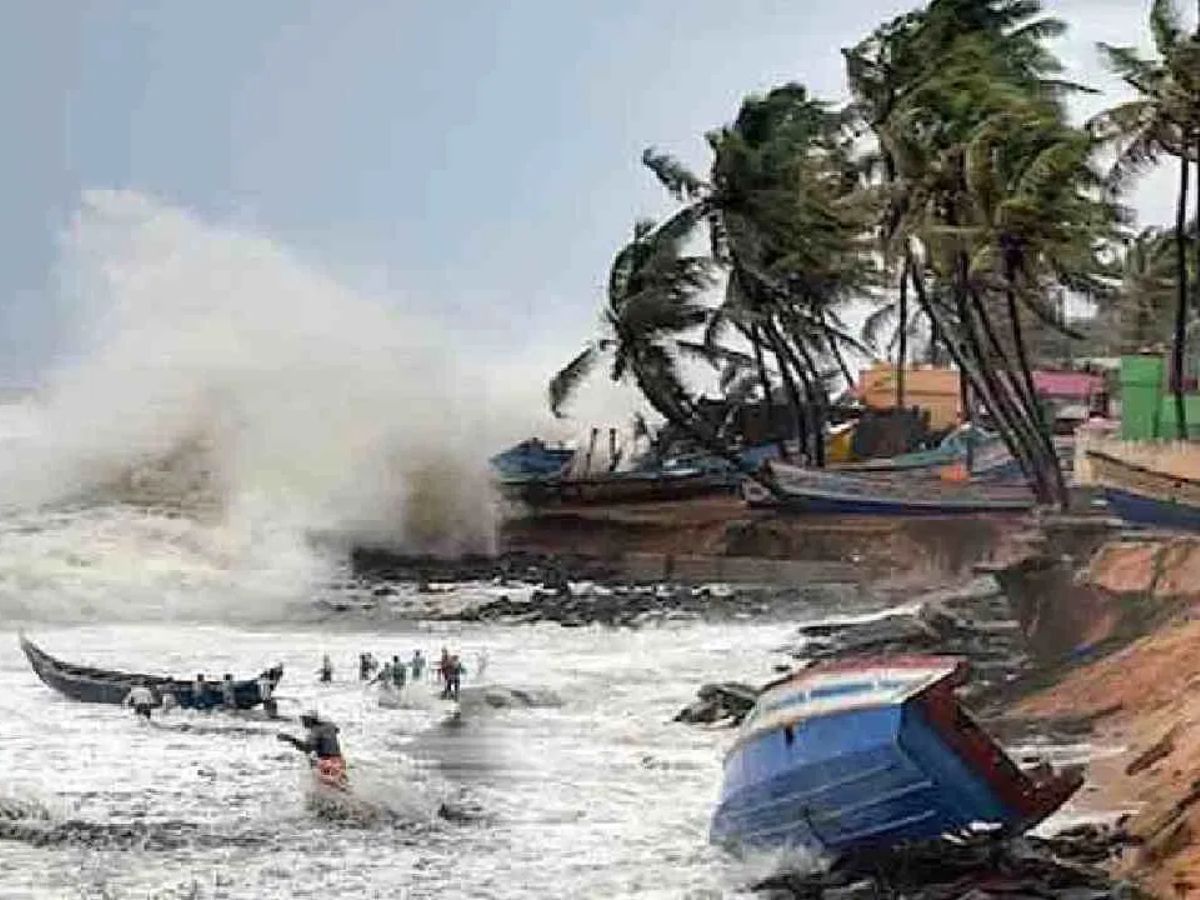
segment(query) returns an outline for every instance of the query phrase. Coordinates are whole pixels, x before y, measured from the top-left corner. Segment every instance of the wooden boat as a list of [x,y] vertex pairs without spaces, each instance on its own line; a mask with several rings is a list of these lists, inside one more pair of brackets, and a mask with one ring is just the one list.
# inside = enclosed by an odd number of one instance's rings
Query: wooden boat
[[807,469],[769,461],[766,474],[773,477],[785,496],[781,500],[760,484],[746,479],[741,487],[743,497],[751,507],[771,507],[812,514],[910,516],[936,516],[1023,512],[1034,506],[1033,496],[1024,484],[949,484],[934,478],[900,473],[885,475],[854,475]]
[[1171,475],[1133,464],[1101,452],[1088,450],[1087,454],[1095,478],[1102,490],[1108,504],[1122,520],[1134,524],[1179,530],[1200,531],[1200,481]]
[[574,451],[566,448],[548,446],[538,438],[531,438],[491,457],[490,463],[495,471],[503,478],[517,480],[555,476],[561,474],[574,457]]
[[717,493],[733,493],[737,478],[730,473],[682,470],[669,472],[653,470],[649,471],[621,472],[589,477],[544,479],[501,482],[501,489],[509,497],[536,505],[558,502],[565,503],[604,503],[669,501]]
[[[34,671],[45,684],[72,699],[84,702],[115,704],[123,703],[130,690],[137,684],[143,682],[161,697],[171,695],[179,708],[219,709],[223,704],[218,682],[211,682],[208,690],[198,699],[194,694],[191,682],[168,677],[119,672],[63,662],[46,653],[22,635],[19,642]],[[262,704],[257,678],[235,681],[234,691],[238,709],[250,709]],[[272,692],[283,676],[282,666],[277,666],[262,673],[270,683]]]
[[711,837],[715,843],[753,849],[800,847],[825,857],[966,833],[982,825],[1018,834],[1034,826],[1064,803],[1083,782],[1079,770],[1057,773],[1043,765],[1029,773],[1020,770],[959,705],[953,691],[966,680],[966,662],[948,657],[878,657],[818,666],[771,685],[762,693],[726,758],[721,798],[712,822]]

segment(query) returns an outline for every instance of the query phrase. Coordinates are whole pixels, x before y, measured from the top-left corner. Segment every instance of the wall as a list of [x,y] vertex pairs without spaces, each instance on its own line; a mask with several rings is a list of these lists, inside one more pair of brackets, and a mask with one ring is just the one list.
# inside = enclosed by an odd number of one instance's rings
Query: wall
[[1103,453],[1128,463],[1181,478],[1200,479],[1200,444],[1188,442],[1174,441],[1155,442],[1149,441],[1129,441],[1097,434],[1081,428],[1077,434],[1076,449],[1075,480],[1080,485],[1096,484],[1093,472],[1086,455],[1089,450]]
[[[954,426],[960,419],[959,375],[955,370],[940,368],[910,368],[905,370],[905,403],[929,412],[931,428],[939,430]],[[860,372],[858,394],[864,404],[875,409],[889,409],[895,405],[896,395],[895,366],[880,364]]]

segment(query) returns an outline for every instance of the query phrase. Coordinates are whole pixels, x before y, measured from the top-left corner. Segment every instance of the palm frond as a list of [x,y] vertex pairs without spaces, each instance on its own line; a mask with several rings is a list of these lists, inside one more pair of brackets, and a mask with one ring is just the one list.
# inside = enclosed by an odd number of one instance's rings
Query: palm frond
[[703,182],[680,162],[668,154],[656,152],[653,147],[644,149],[642,156],[642,163],[653,172],[656,177],[676,199],[682,201],[694,199],[701,195],[705,186]]
[[599,359],[601,347],[594,343],[589,345],[551,378],[548,387],[548,400],[551,413],[558,418],[566,417],[563,408],[567,402],[577,391],[580,385],[592,371]]

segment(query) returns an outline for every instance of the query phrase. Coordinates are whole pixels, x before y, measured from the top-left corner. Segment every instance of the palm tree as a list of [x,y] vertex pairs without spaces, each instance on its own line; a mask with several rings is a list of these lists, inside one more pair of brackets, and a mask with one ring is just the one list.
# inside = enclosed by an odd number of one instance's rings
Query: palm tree
[[679,371],[678,360],[692,345],[686,338],[707,320],[710,311],[699,299],[713,284],[712,263],[707,257],[689,254],[686,249],[698,210],[687,206],[658,227],[648,220],[636,222],[632,239],[618,251],[610,268],[602,333],[553,376],[548,385],[548,403],[554,415],[563,418],[566,404],[602,360],[610,361],[609,378],[615,382],[632,380],[651,407],[664,419],[709,451],[759,481],[771,492],[779,490],[768,474],[749,472],[733,447],[701,414]]
[[642,160],[675,197],[696,210],[695,221],[706,224],[713,259],[726,274],[724,297],[708,324],[706,345],[720,352],[722,338],[731,331],[750,346],[765,403],[771,409],[772,374],[777,372],[799,433],[807,437],[807,458],[823,465],[823,431],[828,404],[827,369],[833,365],[849,380],[844,351],[862,347],[838,316],[841,304],[871,288],[874,264],[863,248],[866,222],[862,205],[856,202],[857,174],[851,162],[844,116],[809,96],[802,86],[790,84],[744,102],[733,124],[707,136],[714,158],[708,179],[701,179],[670,157],[648,150]]
[[704,322],[708,311],[696,299],[711,283],[710,265],[705,258],[687,254],[684,246],[693,224],[690,211],[684,210],[659,227],[644,219],[635,225],[633,237],[615,256],[608,279],[607,302],[602,314],[604,333],[592,341],[551,379],[547,392],[551,411],[561,418],[566,404],[604,356],[611,358],[610,378],[614,381],[633,379],[648,402],[663,418],[673,422],[687,417],[693,412],[678,371],[675,343],[680,337]]
[[989,302],[990,289],[972,276],[972,263],[980,241],[967,167],[968,150],[988,120],[1036,105],[1047,118],[1062,121],[1061,97],[1074,87],[1056,78],[1061,67],[1044,46],[1046,38],[1062,33],[1058,20],[1039,18],[1041,5],[1034,0],[935,0],[922,12],[894,22],[847,56],[861,79],[856,94],[872,110],[886,110],[886,117],[869,119],[885,161],[880,235],[885,252],[908,277],[919,307],[964,376],[964,405],[969,411],[967,388],[985,404],[1040,499],[1066,501],[1057,458],[1051,451],[1045,425],[1024,387],[1017,360],[1010,357]]
[[1189,294],[1186,231],[1191,159],[1200,160],[1200,37],[1185,33],[1173,0],[1154,0],[1150,15],[1150,28],[1158,57],[1144,60],[1133,48],[1100,45],[1110,68],[1138,93],[1137,98],[1110,109],[1092,121],[1097,134],[1116,145],[1118,157],[1111,174],[1112,183],[1118,189],[1165,154],[1179,158],[1179,177],[1175,228],[1177,297],[1172,346],[1171,376],[1178,438],[1187,438],[1187,428],[1184,383]]
[[[1177,284],[1175,264],[1175,239],[1173,231],[1149,227],[1127,239],[1115,273],[1120,279],[1118,287],[1108,302],[1101,306],[1098,314],[1099,332],[1107,337],[1109,351],[1117,353],[1138,352],[1157,345],[1167,345],[1172,341],[1174,311],[1177,305]],[[1197,309],[1193,307],[1188,327],[1189,333],[1197,320]]]

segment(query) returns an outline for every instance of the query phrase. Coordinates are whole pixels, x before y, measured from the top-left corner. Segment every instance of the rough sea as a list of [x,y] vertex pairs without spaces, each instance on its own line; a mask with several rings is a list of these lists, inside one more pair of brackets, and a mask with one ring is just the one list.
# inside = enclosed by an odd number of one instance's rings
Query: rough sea
[[[311,706],[339,724],[355,792],[388,811],[386,820],[365,824],[330,821],[305,803],[310,780],[303,757],[274,738],[287,723],[176,711],[144,723],[122,708],[71,702],[39,682],[20,653],[15,631],[0,633],[0,750],[6,776],[0,798],[47,811],[49,818],[19,820],[18,837],[0,842],[0,896],[7,898],[342,897],[516,898],[521,897],[711,897],[735,895],[754,872],[707,846],[707,823],[719,787],[721,754],[732,734],[673,724],[671,717],[693,698],[698,685],[717,676],[759,681],[781,657],[773,652],[786,636],[786,626],[677,624],[634,631],[537,626],[329,632],[283,625],[249,629],[174,622],[137,625],[26,628],[45,649],[66,659],[140,671],[247,675],[281,660],[287,671],[278,693],[285,716]],[[400,708],[357,680],[357,653],[436,656],[443,645],[462,652],[468,670],[459,707],[439,699],[431,681],[407,686]],[[336,663],[335,683],[318,685],[315,671],[324,652]],[[499,689],[521,688],[529,705]],[[487,656],[479,679],[479,652]]]

